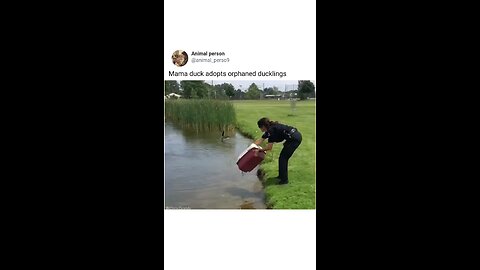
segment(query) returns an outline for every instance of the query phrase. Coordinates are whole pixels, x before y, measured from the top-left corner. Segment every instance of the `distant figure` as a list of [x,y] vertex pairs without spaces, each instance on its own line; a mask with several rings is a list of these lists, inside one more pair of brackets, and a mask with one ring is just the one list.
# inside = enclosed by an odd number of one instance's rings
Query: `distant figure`
[[288,183],[288,161],[298,147],[301,143],[302,139],[302,135],[296,128],[279,123],[275,121],[271,121],[265,117],[260,119],[257,123],[258,126],[264,134],[263,133],[262,137],[254,142],[255,144],[259,145],[266,139],[268,139],[268,143],[266,147],[259,151],[264,151],[264,152],[272,150],[273,146],[273,143],[281,142],[285,140],[284,146],[280,154],[279,159],[279,174],[276,178],[280,179],[279,183],[280,185]]

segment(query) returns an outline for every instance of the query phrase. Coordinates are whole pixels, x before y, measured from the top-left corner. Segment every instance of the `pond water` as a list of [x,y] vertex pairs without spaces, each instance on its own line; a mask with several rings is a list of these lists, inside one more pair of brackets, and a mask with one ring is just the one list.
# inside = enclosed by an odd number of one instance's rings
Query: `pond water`
[[231,137],[222,141],[221,132],[201,132],[189,131],[178,127],[166,121],[165,126],[165,208],[170,209],[180,208],[197,209],[266,209],[263,187],[257,176],[257,168],[247,173],[241,173],[236,164],[237,158],[253,141],[236,132],[224,135]]

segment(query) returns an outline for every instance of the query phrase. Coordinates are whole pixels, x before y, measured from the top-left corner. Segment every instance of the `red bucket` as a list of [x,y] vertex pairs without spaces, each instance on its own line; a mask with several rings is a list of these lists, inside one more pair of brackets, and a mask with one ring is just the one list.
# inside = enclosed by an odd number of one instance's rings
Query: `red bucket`
[[240,170],[244,172],[249,172],[251,171],[263,161],[265,157],[265,152],[261,151],[256,152],[261,149],[262,148],[254,144],[250,145],[240,156],[237,161],[237,164]]

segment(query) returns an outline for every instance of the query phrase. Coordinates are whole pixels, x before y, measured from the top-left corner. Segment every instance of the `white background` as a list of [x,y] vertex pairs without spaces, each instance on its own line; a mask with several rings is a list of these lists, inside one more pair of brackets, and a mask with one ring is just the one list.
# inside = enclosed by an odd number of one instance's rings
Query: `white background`
[[[286,71],[288,76],[281,79],[300,80],[315,80],[316,41],[315,36],[315,0],[303,0],[287,1],[283,0],[271,1],[260,0],[224,1],[209,0],[205,1],[165,0],[165,48],[164,52],[165,78],[169,78],[168,71],[196,71],[200,70],[209,71]],[[190,60],[192,51],[223,51],[230,60],[229,63],[212,64],[208,63],[194,63],[188,62],[184,67],[176,67],[171,60],[172,53],[176,50],[186,50]],[[192,77],[200,79],[223,79],[208,77]],[[244,77],[239,79],[249,79]]]
[[[315,71],[316,46],[315,7],[315,0],[276,1],[248,0],[239,1],[191,0],[165,0],[165,35],[164,62],[167,79],[193,79],[212,80],[235,79],[227,77],[216,78],[208,77],[168,77],[168,71],[253,71],[257,70],[287,72],[287,76],[283,78],[249,77],[235,78],[239,80],[316,80]],[[316,259],[316,223],[314,210],[165,210],[165,270],[220,269],[224,270],[249,269],[293,269],[306,270],[315,269]],[[193,63],[189,62],[183,67],[176,67],[171,61],[171,55],[176,50],[185,50],[191,59],[191,51],[223,51],[230,60],[228,64]],[[315,85],[318,92],[319,86],[318,80]]]

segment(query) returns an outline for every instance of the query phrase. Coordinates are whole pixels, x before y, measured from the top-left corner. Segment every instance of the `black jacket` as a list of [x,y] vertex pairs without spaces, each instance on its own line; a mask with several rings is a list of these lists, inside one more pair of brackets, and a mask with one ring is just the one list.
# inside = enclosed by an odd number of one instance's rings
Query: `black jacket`
[[278,123],[280,124],[275,124],[270,127],[262,136],[263,140],[268,138],[268,142],[271,143],[278,142],[282,142],[283,140],[287,140],[287,141],[291,139],[289,135],[288,134],[294,127],[289,126],[282,124]]

